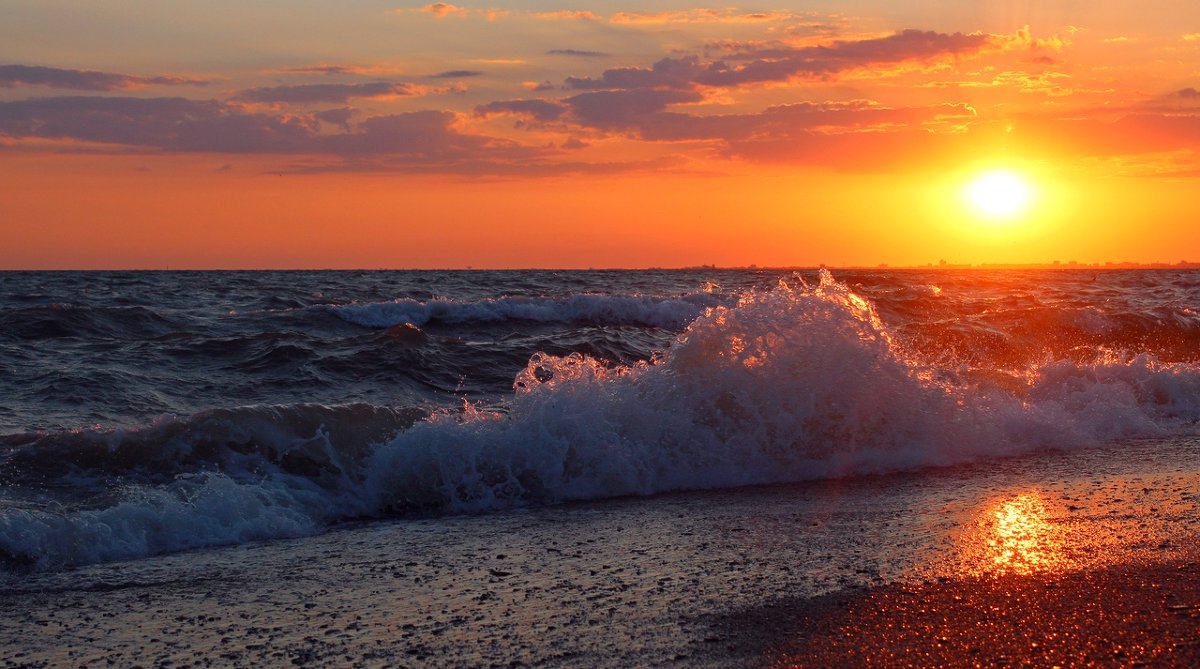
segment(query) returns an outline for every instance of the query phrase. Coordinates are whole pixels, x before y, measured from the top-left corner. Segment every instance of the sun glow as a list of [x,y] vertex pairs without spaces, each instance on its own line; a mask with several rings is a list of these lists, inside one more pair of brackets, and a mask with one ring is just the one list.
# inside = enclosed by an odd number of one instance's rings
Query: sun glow
[[1014,218],[1028,210],[1034,195],[1033,188],[1022,176],[1012,171],[998,169],[983,173],[967,184],[964,193],[966,200],[972,209],[983,217],[994,220],[1006,220]]

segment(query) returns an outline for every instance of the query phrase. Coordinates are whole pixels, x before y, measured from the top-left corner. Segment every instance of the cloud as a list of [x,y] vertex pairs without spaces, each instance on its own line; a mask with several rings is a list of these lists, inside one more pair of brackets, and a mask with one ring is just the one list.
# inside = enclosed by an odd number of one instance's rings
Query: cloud
[[145,77],[105,72],[10,64],[12,65],[0,65],[0,87],[8,88],[22,86],[45,86],[58,89],[96,91],[111,91],[153,86],[204,86],[210,83],[204,80],[166,76]]
[[467,78],[480,76],[484,74],[483,72],[471,70],[450,70],[431,75],[430,78],[444,79],[451,78]]
[[419,9],[420,11],[432,14],[438,18],[444,18],[449,16],[464,15],[468,13],[468,10],[456,6],[448,3],[437,2],[425,5]]
[[268,70],[267,73],[288,74],[310,74],[335,75],[378,75],[389,70],[379,67],[373,67],[349,65],[327,64],[280,68]]
[[239,153],[254,152],[284,152],[296,150],[309,138],[316,126],[315,119],[293,116],[286,117],[240,112],[214,100],[199,101],[182,98],[150,98],[65,96],[0,103],[0,134],[16,138],[63,139],[172,150]]
[[571,49],[552,49],[547,51],[547,55],[554,55],[575,57],[584,58],[598,58],[611,56],[610,54],[602,52],[585,50]]
[[633,89],[583,93],[567,98],[564,102],[569,107],[574,118],[583,125],[599,129],[612,130],[634,129],[643,126],[648,118],[673,104],[699,102],[703,97],[695,91],[651,89]]
[[604,71],[599,79],[589,78],[568,77],[565,82],[568,87],[579,90],[659,88],[691,89],[705,68],[695,55],[681,58],[665,58],[655,63],[650,69],[629,67],[614,68]]
[[482,116],[489,116],[499,114],[510,114],[529,117],[538,121],[547,122],[556,120],[565,113],[566,108],[558,103],[539,99],[525,99],[521,100],[495,101],[475,107],[475,114]]
[[321,121],[337,126],[347,133],[351,131],[350,121],[357,113],[353,108],[340,108],[316,112],[312,116]]
[[1188,100],[1200,100],[1200,92],[1195,88],[1190,87],[1176,91],[1173,96]]
[[462,154],[479,148],[488,142],[487,138],[462,134],[452,128],[456,116],[451,111],[430,110],[372,117],[361,122],[356,132],[319,138],[328,149],[340,155],[365,155],[380,154],[418,156],[425,159],[444,159],[452,154]]
[[[182,98],[153,98],[66,96],[0,103],[0,136],[15,139],[45,139],[108,144],[129,149],[200,153],[328,156],[348,164],[365,159],[388,162],[389,169],[409,169],[413,171],[476,172],[481,163],[512,171],[524,161],[532,161],[546,152],[542,149],[523,147],[511,141],[464,132],[458,128],[459,117],[450,111],[432,110],[369,117],[352,127],[353,109],[337,109],[308,114],[249,113],[239,106],[212,100],[199,101]],[[342,132],[328,133],[327,125],[337,126]]]
[[409,84],[402,83],[374,82],[359,84],[321,84],[289,85],[248,89],[238,92],[233,99],[247,102],[293,104],[344,103],[353,98],[379,98],[414,95],[417,91]]
[[829,45],[800,47],[744,45],[731,44],[724,47],[730,51],[720,60],[705,62],[694,56],[664,58],[649,68],[624,67],[605,70],[599,78],[570,77],[565,80],[566,86],[578,90],[606,90],[648,88],[690,89],[696,86],[731,87],[760,83],[784,82],[796,77],[830,78],[842,72],[870,67],[878,67],[914,61],[932,61],[973,55],[987,49],[1006,49],[1014,36],[999,37],[985,34],[942,33],[908,30],[885,37],[852,41],[836,41]]
[[603,21],[605,18],[590,11],[582,10],[558,10],[554,11],[536,12],[531,16],[540,20],[561,21]]
[[725,143],[753,139],[768,141],[790,140],[807,136],[814,131],[829,133],[888,130],[904,127],[974,120],[977,111],[963,103],[895,108],[864,100],[841,102],[806,102],[774,106],[752,113],[702,115],[667,111],[671,104],[698,101],[698,94],[680,91],[634,90],[630,91],[610,91],[582,94],[566,100],[575,122],[592,129],[625,132],[647,141],[674,141],[709,140]]
[[689,10],[653,12],[618,12],[611,17],[611,22],[618,24],[671,24],[694,23],[720,23],[724,24],[777,22],[793,20],[802,16],[795,13],[786,11],[755,12],[732,9],[698,8]]
[[948,34],[929,31],[906,30],[886,37],[852,41],[835,41],[832,45],[791,48],[751,48],[729,55],[726,59],[742,63],[731,66],[723,62],[715,62],[696,78],[697,83],[710,86],[737,86],[745,84],[786,81],[794,77],[827,78],[848,70],[917,61],[930,61],[974,55],[984,50],[1004,48],[1004,39],[981,33],[968,34],[958,33]]
[[1036,65],[1057,66],[1064,64],[1064,59],[1054,57],[1049,55],[1038,55],[1025,60],[1023,62]]

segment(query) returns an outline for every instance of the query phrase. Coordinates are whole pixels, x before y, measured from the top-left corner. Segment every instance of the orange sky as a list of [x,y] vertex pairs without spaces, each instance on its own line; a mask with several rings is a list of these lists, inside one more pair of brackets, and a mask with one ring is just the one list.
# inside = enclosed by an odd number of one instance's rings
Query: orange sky
[[[653,14],[617,1],[551,10],[543,3],[397,5],[383,2],[299,3],[283,15],[275,3],[178,2],[169,11],[111,0],[87,4],[42,0],[7,3],[0,33],[0,194],[0,268],[373,267],[632,267],[697,265],[897,265],[933,262],[1200,261],[1200,91],[1200,10],[1191,2],[1087,3],[794,2],[719,9],[669,1]],[[974,177],[999,168],[1019,177],[1033,192],[1028,207],[995,221],[962,197]]]

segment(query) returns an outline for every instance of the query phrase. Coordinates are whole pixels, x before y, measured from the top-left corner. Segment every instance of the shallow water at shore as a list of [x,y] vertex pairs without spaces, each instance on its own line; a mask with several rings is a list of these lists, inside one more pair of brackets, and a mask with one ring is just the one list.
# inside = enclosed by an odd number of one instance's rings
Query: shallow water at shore
[[1074,453],[1054,452],[909,473],[571,504],[479,515],[378,522],[349,526],[320,536],[198,551],[23,577],[0,592],[6,616],[0,637],[6,663],[28,666],[130,664],[305,666],[485,666],[515,662],[545,666],[763,666],[779,659],[780,645],[747,642],[747,626],[762,626],[745,611],[837,593],[852,597],[891,584],[952,583],[959,579],[1014,579],[1084,574],[1122,565],[1162,564],[1187,558],[1200,518],[1200,456],[1193,439],[1130,441]]

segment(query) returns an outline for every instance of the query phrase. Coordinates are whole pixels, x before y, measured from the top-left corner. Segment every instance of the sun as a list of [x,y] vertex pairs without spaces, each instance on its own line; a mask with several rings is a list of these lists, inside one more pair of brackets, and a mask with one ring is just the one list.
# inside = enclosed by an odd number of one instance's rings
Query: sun
[[964,192],[966,201],[974,211],[986,218],[996,220],[1006,220],[1011,219],[1025,212],[1029,207],[1033,198],[1034,192],[1028,181],[1019,174],[1010,170],[996,169],[982,173],[967,184]]

